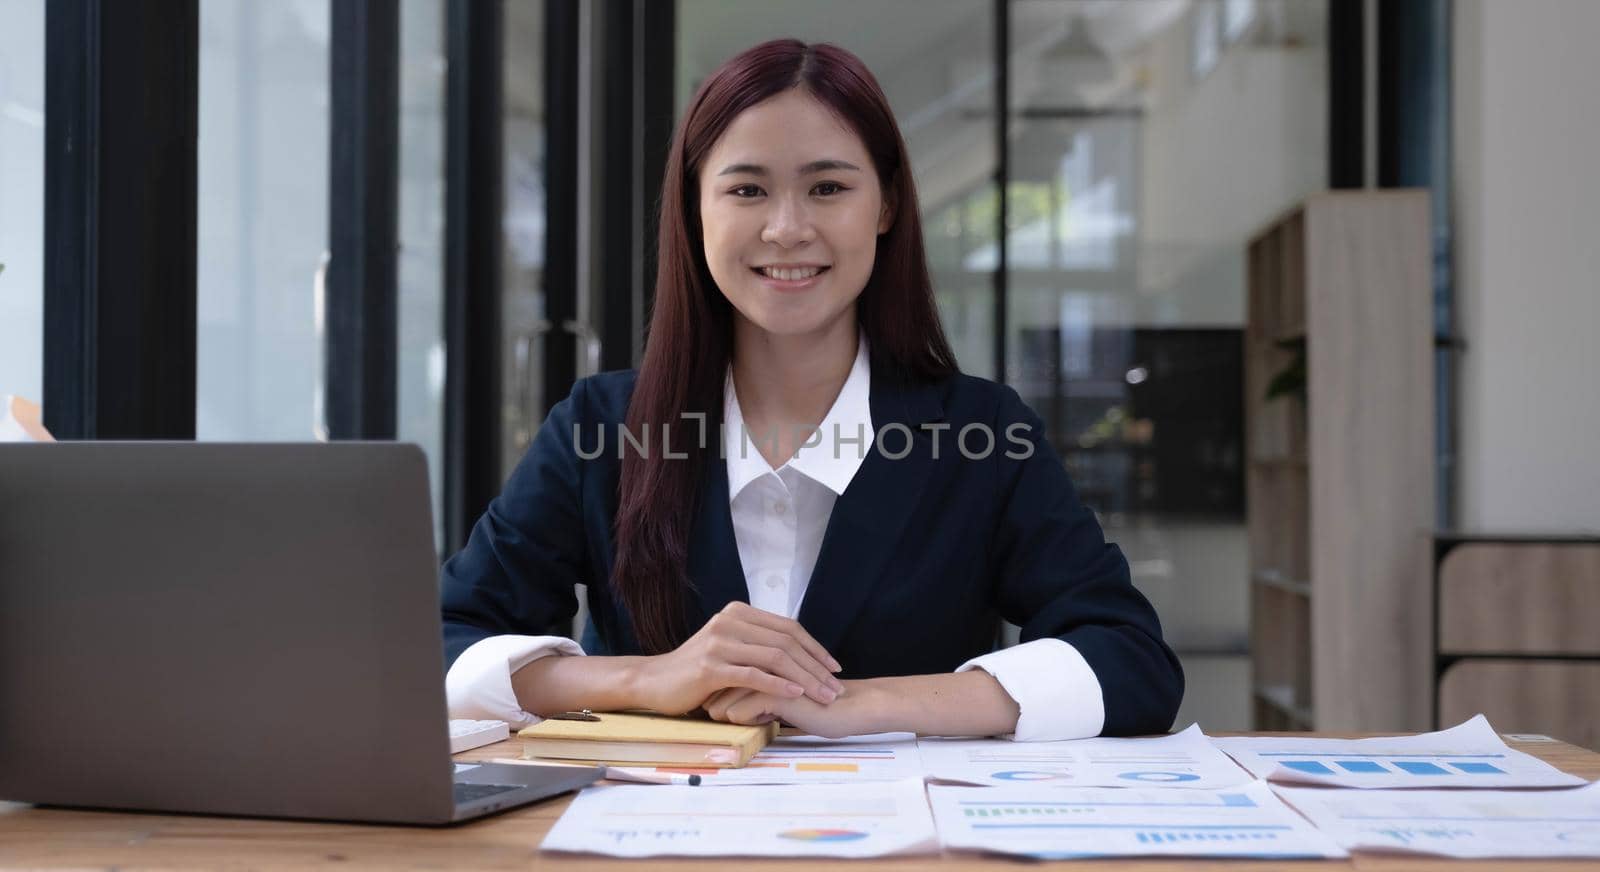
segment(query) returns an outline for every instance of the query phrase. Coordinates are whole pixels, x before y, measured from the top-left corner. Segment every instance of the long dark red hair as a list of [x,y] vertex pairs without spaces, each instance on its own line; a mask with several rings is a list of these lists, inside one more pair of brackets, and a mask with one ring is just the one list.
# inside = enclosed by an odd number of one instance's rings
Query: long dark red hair
[[[714,283],[704,256],[698,199],[700,170],[716,142],[740,112],[789,90],[800,88],[831,109],[860,137],[871,157],[894,223],[877,241],[874,269],[856,304],[858,324],[869,342],[874,384],[936,381],[957,372],[957,364],[942,329],[928,273],[916,192],[906,147],[885,95],[871,73],[856,56],[836,46],[781,39],[759,44],[726,61],[702,83],[675,131],[669,150],[662,188],[655,295],[643,357],[626,417],[629,433],[659,436],[665,423],[675,453],[684,445],[688,459],[663,459],[660,452],[625,451],[621,469],[613,591],[628,612],[641,650],[651,654],[673,650],[692,633],[682,607],[692,584],[686,571],[689,534],[706,463],[717,461],[725,375],[732,359],[733,309]],[[683,413],[706,413],[705,444],[697,420],[682,418]]]

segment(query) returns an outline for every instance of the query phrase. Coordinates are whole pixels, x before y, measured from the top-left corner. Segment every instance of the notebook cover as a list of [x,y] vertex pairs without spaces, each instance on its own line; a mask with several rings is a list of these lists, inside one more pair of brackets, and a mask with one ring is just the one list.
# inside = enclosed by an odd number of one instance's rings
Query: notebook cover
[[571,741],[607,743],[614,748],[619,744],[678,746],[686,745],[727,748],[738,751],[737,766],[741,766],[764,747],[777,733],[778,725],[774,723],[748,726],[691,718],[649,714],[621,713],[597,713],[597,721],[584,721],[549,719],[519,731],[517,736],[525,741],[524,756],[549,756],[540,753],[540,742],[560,743],[562,759],[573,759]]

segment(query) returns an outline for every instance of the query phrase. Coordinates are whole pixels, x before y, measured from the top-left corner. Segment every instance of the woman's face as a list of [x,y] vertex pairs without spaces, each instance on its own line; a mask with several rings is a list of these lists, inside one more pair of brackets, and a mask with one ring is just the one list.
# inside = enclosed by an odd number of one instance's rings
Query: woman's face
[[873,271],[877,237],[888,230],[891,219],[871,160],[861,139],[815,98],[796,88],[759,103],[737,116],[713,147],[699,174],[699,203],[705,257],[716,284],[742,318],[768,334],[786,336],[821,334],[844,318],[853,318],[853,305]]

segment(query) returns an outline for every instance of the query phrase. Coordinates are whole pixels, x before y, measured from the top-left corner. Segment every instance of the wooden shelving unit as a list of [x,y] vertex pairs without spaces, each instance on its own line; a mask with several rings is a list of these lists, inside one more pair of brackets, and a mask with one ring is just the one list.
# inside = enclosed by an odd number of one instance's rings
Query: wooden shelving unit
[[[1428,640],[1433,617],[1423,539],[1432,527],[1434,492],[1431,250],[1426,192],[1411,190],[1326,192],[1313,196],[1252,239],[1248,248],[1248,322],[1245,334],[1245,392],[1254,718],[1257,730],[1379,730],[1428,728],[1432,707]],[[1305,342],[1305,394],[1267,399],[1268,385],[1295,360],[1294,342]]]

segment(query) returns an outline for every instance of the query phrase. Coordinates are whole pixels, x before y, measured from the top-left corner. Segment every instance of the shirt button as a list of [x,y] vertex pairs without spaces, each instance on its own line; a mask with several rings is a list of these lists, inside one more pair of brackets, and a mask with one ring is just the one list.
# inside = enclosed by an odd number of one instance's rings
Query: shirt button
[[778,574],[774,573],[769,575],[767,581],[767,586],[771,589],[775,590],[781,587],[783,583],[782,577]]
[[787,510],[787,503],[782,500],[773,502],[773,509],[774,513],[780,516],[784,515]]

